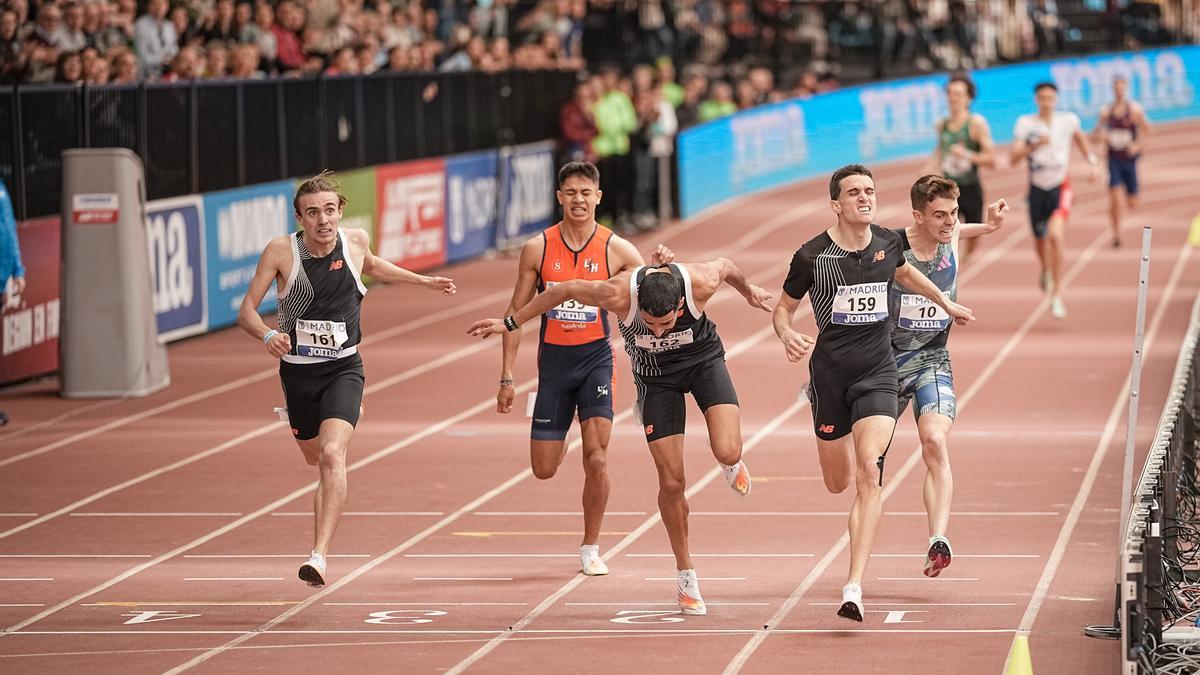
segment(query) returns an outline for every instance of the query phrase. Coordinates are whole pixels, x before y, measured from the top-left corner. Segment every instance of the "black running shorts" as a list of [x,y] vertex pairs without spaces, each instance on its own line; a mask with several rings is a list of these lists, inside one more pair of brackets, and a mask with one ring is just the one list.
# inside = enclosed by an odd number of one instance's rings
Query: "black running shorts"
[[634,380],[637,391],[637,406],[646,437],[648,442],[684,433],[686,419],[684,395],[690,392],[703,413],[713,405],[724,404],[738,405],[738,399],[722,353],[699,364],[678,372],[661,376],[645,376],[634,373]]
[[297,364],[281,361],[279,371],[285,397],[292,433],[297,440],[308,440],[318,436],[321,424],[325,419],[342,419],[355,426],[359,418],[365,379],[361,357],[356,353],[347,357],[322,363],[306,364]]
[[898,415],[898,380],[897,369],[894,359],[888,358],[867,374],[851,379],[839,374],[836,369],[822,369],[813,366],[810,359],[811,380],[807,394],[811,405],[816,435],[819,439],[833,441],[848,435],[856,422],[867,417],[881,415],[895,419]]

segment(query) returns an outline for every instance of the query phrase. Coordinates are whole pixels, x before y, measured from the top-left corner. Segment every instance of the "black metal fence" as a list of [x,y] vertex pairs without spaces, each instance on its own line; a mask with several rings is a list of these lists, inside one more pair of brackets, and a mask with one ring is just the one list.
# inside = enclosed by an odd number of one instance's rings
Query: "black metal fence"
[[452,154],[558,137],[558,109],[570,98],[575,73],[551,71],[512,71],[501,73],[389,73],[359,76],[89,87],[72,86],[0,87],[0,134],[8,129],[8,138],[0,137],[0,177],[10,189],[18,221],[60,211],[63,149],[82,147],[124,147],[135,151],[145,162],[148,199],[211,191],[334,170]]

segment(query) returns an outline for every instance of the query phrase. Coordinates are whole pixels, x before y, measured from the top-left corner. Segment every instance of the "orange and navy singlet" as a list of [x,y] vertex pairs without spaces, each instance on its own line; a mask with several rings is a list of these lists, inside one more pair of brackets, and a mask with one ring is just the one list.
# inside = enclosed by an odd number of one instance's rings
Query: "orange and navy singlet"
[[[599,416],[612,419],[613,371],[613,355],[606,310],[569,300],[542,315],[538,351],[539,383],[534,409],[531,435],[536,440],[563,440],[577,410],[580,421]],[[597,224],[593,233],[579,251],[571,249],[562,237],[559,224],[543,231],[544,249],[538,279],[538,291],[543,292],[555,284],[578,279],[603,281],[610,278],[609,245],[613,235],[611,230]]]

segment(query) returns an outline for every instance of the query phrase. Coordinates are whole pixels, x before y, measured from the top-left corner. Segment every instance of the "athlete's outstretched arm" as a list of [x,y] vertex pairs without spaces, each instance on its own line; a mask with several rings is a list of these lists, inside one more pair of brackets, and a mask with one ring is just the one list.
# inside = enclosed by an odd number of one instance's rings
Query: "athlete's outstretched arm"
[[456,294],[456,288],[452,279],[445,277],[434,277],[422,275],[400,267],[384,259],[374,255],[370,252],[366,233],[360,230],[352,229],[346,229],[347,235],[356,245],[361,246],[365,254],[362,269],[362,273],[385,283],[404,283],[422,286],[431,290],[440,290],[446,295],[452,295]]
[[729,285],[742,294],[750,306],[770,312],[771,308],[766,303],[770,301],[773,296],[763,288],[749,283],[745,278],[743,273],[737,265],[729,258],[720,258],[707,264],[716,274],[718,283],[723,282]]
[[813,338],[795,331],[792,327],[794,316],[799,306],[800,300],[792,297],[784,291],[773,312],[772,320],[774,329],[785,348],[785,354],[790,362],[799,362],[807,355],[815,343]]
[[904,286],[927,298],[945,310],[960,325],[965,325],[974,320],[973,312],[966,307],[949,300],[939,288],[926,276],[909,264],[905,264],[896,268],[895,279]]
[[1005,199],[1002,198],[988,205],[986,223],[967,223],[961,224],[957,236],[961,239],[969,239],[992,233],[1001,228],[1009,211],[1009,207]]
[[473,336],[486,338],[492,335],[515,331],[526,323],[568,300],[572,300],[611,311],[621,316],[627,313],[629,306],[629,293],[624,288],[629,282],[629,273],[622,274],[604,281],[573,280],[556,284],[504,319],[486,319],[475,322],[466,331]]
[[[285,255],[290,255],[287,237],[279,237],[269,242],[260,257],[253,277],[247,291],[242,300],[238,313],[238,325],[245,331],[260,341],[272,330],[262,319],[258,312],[258,308],[270,287],[280,273]],[[292,349],[289,334],[276,332],[266,343],[268,351],[274,358],[280,358]]]
[[[526,242],[521,251],[518,265],[518,273],[512,296],[503,316],[510,316],[527,303],[535,296],[540,263],[544,250],[544,237],[536,236]],[[521,337],[519,333],[504,332],[502,336],[502,364],[499,387],[497,395],[497,412],[504,414],[511,412],[515,393],[515,381],[513,373],[519,350]]]

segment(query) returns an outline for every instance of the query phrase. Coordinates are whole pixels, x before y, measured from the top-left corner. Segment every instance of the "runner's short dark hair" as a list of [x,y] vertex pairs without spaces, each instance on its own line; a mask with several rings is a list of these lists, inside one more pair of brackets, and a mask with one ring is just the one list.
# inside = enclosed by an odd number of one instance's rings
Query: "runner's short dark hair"
[[679,307],[682,296],[682,289],[672,273],[661,272],[648,274],[643,279],[638,286],[638,308],[653,317],[663,317],[675,312]]
[[576,176],[580,176],[592,181],[598,188],[600,185],[600,175],[597,167],[593,164],[589,162],[579,161],[573,161],[562,166],[559,171],[557,177],[557,187],[561,187],[569,178]]
[[829,185],[830,196],[831,200],[836,200],[840,197],[841,187],[840,182],[845,178],[854,175],[863,175],[873,180],[873,176],[869,169],[864,165],[855,163],[846,165],[836,170],[831,177]]

